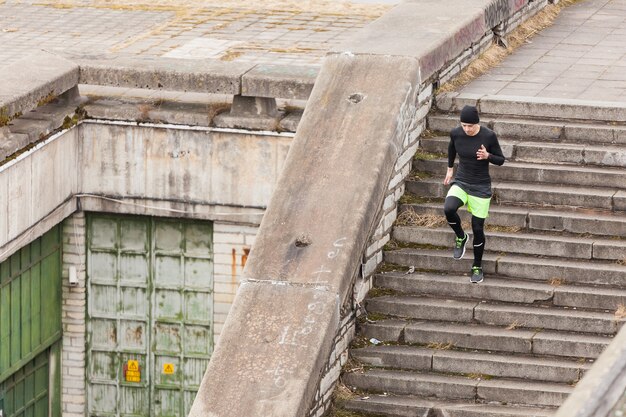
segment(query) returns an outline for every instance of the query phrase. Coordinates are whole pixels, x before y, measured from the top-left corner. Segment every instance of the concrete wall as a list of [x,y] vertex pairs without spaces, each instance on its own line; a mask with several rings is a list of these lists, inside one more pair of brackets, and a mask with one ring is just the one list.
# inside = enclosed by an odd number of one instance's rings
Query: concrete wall
[[0,219],[0,261],[6,259],[13,252],[36,238],[78,209],[136,214],[156,214],[205,219],[247,225],[258,225],[274,188],[292,139],[292,134],[247,133],[240,131],[160,125],[139,126],[135,123],[112,123],[84,122],[78,127],[54,136],[34,149],[0,167],[0,213],[5,213]]
[[[292,139],[288,134],[271,134],[174,127],[139,126],[135,123],[113,124],[92,122],[83,124],[52,138],[44,144],[0,168],[0,261],[4,259],[57,224],[63,221],[63,281],[62,312],[63,334],[62,359],[62,412],[65,417],[84,416],[86,411],[86,309],[85,278],[86,251],[85,211],[96,211],[155,216],[184,217],[214,221],[214,341],[219,338],[236,292],[262,216],[274,188]],[[70,286],[68,280],[70,267],[77,269],[78,285]]]

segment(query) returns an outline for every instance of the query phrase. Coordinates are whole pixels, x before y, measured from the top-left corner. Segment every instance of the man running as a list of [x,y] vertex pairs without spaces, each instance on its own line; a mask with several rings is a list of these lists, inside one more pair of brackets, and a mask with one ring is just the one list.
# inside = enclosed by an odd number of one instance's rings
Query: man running
[[[461,259],[465,253],[465,247],[469,237],[462,227],[460,218],[457,212],[460,207],[467,204],[467,210],[472,214],[471,221],[473,236],[473,245],[474,259],[470,279],[471,283],[479,283],[483,281],[482,260],[485,244],[484,223],[487,218],[492,195],[491,180],[489,173],[489,163],[501,166],[505,160],[496,135],[493,131],[479,124],[479,115],[475,106],[464,106],[460,113],[461,127],[454,128],[450,133],[450,142],[448,148],[448,167],[444,181],[445,185],[451,184],[444,203],[444,212],[449,225],[454,231],[456,235],[453,255],[454,259]],[[456,174],[453,181],[453,167],[457,153],[459,157],[459,162]]]

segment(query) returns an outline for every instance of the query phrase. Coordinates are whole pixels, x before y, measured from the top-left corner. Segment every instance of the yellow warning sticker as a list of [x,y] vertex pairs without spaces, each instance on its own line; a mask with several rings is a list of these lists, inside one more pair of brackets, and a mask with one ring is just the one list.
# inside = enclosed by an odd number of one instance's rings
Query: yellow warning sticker
[[163,374],[173,374],[175,369],[174,364],[169,363],[165,363],[163,366]]
[[125,380],[128,382],[141,382],[141,375],[138,360],[128,360],[126,365],[125,374]]

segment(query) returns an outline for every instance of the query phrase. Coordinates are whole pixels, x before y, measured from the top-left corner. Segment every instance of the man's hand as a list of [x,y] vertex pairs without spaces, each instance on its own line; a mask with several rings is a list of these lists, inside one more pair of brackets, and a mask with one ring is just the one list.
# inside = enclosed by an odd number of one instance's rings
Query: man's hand
[[480,148],[476,153],[478,161],[479,160],[486,160],[489,158],[489,154],[483,144]]
[[444,181],[444,185],[448,185],[452,179],[453,175],[453,168],[448,168],[447,171]]

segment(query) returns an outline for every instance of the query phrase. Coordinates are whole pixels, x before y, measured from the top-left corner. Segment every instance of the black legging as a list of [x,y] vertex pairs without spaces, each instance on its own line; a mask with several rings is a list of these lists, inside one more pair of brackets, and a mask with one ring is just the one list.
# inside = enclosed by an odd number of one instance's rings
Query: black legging
[[[444,211],[446,219],[458,238],[462,238],[466,235],[462,228],[461,220],[457,212],[457,210],[465,204],[460,199],[454,196],[449,196],[445,198],[444,207]],[[484,225],[485,219],[476,217],[472,215],[471,219],[471,223],[473,234],[473,241],[474,261],[473,266],[481,266],[485,243]]]

